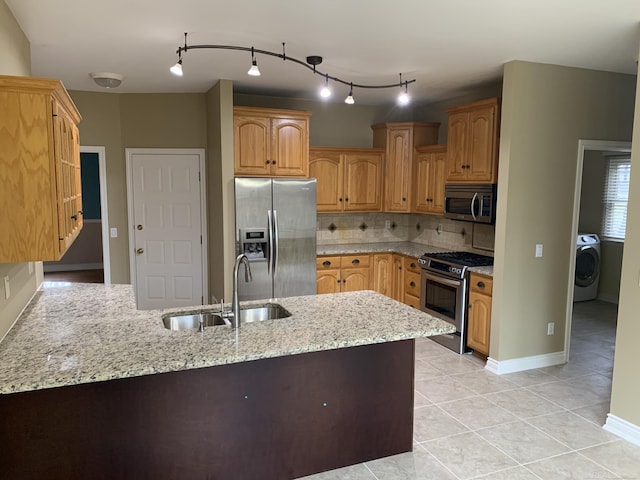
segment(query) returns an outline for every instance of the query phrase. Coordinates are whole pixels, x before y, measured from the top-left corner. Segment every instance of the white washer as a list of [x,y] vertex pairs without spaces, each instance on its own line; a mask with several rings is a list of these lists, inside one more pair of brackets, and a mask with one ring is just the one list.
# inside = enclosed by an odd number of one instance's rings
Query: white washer
[[600,270],[600,241],[597,234],[578,234],[576,245],[576,266],[574,288],[574,302],[584,301],[596,299],[597,295]]

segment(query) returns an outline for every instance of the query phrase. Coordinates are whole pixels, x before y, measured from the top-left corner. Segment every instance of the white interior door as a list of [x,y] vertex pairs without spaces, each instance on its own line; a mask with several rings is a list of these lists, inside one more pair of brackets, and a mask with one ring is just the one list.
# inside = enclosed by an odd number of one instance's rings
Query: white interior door
[[128,197],[130,217],[129,221],[132,265],[132,281],[136,293],[137,307],[141,309],[150,309],[196,305],[203,304],[204,294],[203,264],[204,258],[203,191],[200,184],[202,159],[203,155],[198,152],[191,153],[175,150],[142,150],[132,149],[127,151]]

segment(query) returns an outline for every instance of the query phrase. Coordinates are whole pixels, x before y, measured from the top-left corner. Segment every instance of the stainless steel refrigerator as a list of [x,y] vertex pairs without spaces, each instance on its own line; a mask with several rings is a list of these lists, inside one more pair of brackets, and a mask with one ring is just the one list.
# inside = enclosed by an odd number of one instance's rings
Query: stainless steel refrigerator
[[238,281],[238,290],[239,300],[265,299],[312,294],[316,294],[316,179],[251,178],[235,177],[236,240],[236,253],[244,253],[248,256],[252,273],[252,281],[246,282],[242,269]]

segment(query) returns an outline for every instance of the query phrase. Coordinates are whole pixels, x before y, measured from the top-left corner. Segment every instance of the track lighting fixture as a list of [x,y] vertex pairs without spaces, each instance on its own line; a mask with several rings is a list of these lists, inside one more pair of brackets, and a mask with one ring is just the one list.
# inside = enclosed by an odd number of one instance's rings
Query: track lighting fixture
[[[402,91],[398,98],[398,103],[401,105],[406,105],[410,102],[410,98],[408,92],[408,87],[406,82],[404,85],[404,91]],[[400,81],[402,87],[402,74],[400,74]]]
[[326,98],[330,97],[331,95],[331,91],[328,84],[328,75],[325,75],[325,84],[321,90],[320,93],[321,97]]
[[355,102],[354,98],[353,97],[353,84],[350,84],[350,90],[348,95],[345,99],[345,103],[350,104],[354,104]]
[[355,103],[353,96],[353,87],[368,89],[405,88],[398,99],[400,103],[405,104],[409,102],[408,88],[408,84],[416,81],[415,79],[403,81],[401,76],[399,83],[375,85],[355,84],[316,70],[316,66],[321,64],[324,59],[320,56],[314,55],[306,57],[306,61],[301,60],[293,57],[287,56],[285,52],[285,44],[283,43],[282,53],[273,52],[252,47],[248,47],[228,45],[187,45],[187,33],[185,33],[184,45],[179,47],[176,52],[178,56],[178,61],[170,70],[174,75],[182,76],[182,53],[192,49],[216,49],[246,51],[251,52],[252,60],[251,68],[249,69],[248,74],[254,76],[260,75],[255,56],[256,53],[276,57],[286,62],[287,60],[309,69],[315,74],[325,77],[325,84],[320,93],[323,98],[327,98],[332,94],[328,84],[329,80],[349,86],[350,88],[349,94],[345,100],[345,103],[351,104]]
[[254,49],[255,48],[251,47],[252,60],[252,64],[250,68],[247,73],[252,76],[260,76],[261,74],[257,65],[257,63],[255,57]]

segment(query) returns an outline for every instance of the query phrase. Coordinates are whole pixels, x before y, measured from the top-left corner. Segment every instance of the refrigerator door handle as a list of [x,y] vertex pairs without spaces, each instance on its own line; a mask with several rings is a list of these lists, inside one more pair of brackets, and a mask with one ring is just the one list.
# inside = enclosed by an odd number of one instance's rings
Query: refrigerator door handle
[[268,251],[267,272],[270,277],[272,274],[274,255],[274,233],[273,226],[272,211],[268,209],[267,213],[268,227],[268,236],[269,234],[268,243]]
[[274,242],[275,244],[274,249],[273,272],[273,277],[276,278],[278,270],[279,250],[279,236],[278,225],[277,212],[274,208],[273,213],[273,224]]

